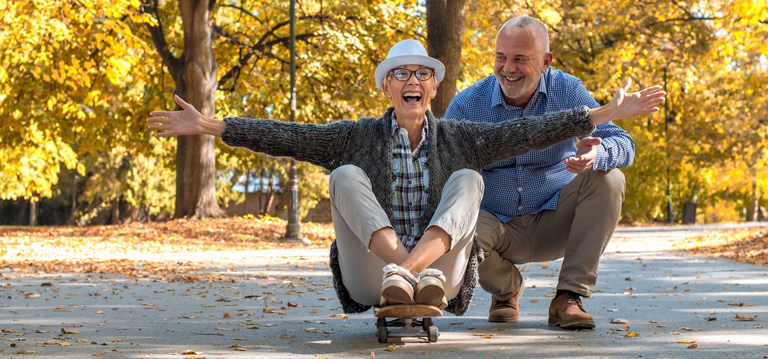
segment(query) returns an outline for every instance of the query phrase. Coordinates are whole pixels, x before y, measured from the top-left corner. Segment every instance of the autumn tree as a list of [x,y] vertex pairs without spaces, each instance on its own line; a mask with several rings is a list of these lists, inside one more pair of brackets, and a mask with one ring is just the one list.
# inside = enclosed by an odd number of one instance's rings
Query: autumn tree
[[[116,105],[121,103],[150,102],[144,99],[145,91],[130,91],[131,86],[142,89],[151,64],[143,56],[148,48],[134,34],[130,27],[150,19],[137,11],[138,2],[126,0],[112,1],[92,0],[83,2],[36,0],[0,3],[0,127],[2,131],[0,138],[0,200],[27,198],[35,205],[38,199],[50,197],[63,169],[79,176],[85,175],[85,168],[80,159],[81,154],[98,152],[122,143],[135,143],[145,132],[136,130],[137,126],[125,123],[126,115],[141,114],[140,109],[124,110]],[[70,194],[77,196],[74,185]]]

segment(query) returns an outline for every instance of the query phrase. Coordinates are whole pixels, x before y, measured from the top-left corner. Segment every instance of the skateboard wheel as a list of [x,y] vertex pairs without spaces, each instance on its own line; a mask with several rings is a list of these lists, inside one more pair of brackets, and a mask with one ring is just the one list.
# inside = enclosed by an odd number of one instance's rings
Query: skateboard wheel
[[377,338],[379,343],[387,343],[388,339],[388,329],[385,327],[387,326],[383,326],[378,328],[377,333]]
[[432,319],[430,318],[423,318],[422,323],[422,327],[424,330],[425,331],[429,331],[429,329],[433,324]]
[[386,318],[378,317],[377,320],[376,324],[377,328],[385,327],[387,326],[387,322]]
[[428,338],[429,342],[437,342],[439,334],[438,329],[438,328],[434,326],[430,326],[428,332]]

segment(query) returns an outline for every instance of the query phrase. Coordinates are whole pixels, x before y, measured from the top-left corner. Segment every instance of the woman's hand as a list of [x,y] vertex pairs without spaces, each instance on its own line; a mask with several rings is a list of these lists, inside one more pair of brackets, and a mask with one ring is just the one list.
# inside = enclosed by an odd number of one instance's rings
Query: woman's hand
[[653,113],[659,110],[656,105],[663,103],[666,93],[661,90],[662,86],[653,86],[634,93],[626,93],[633,82],[629,77],[614,96],[610,103],[599,108],[590,110],[591,122],[595,125],[614,120],[616,120]]
[[207,134],[217,136],[221,136],[224,130],[225,124],[223,121],[218,121],[205,118],[204,116],[191,105],[182,100],[178,95],[174,96],[175,102],[183,109],[180,111],[154,111],[150,113],[151,116],[147,121],[154,124],[149,126],[149,130],[160,130],[155,136],[164,137],[180,135],[190,135]]

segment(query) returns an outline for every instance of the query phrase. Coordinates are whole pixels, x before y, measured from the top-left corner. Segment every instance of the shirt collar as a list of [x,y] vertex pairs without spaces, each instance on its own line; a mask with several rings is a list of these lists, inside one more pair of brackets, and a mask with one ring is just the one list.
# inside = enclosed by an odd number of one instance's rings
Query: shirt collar
[[[491,107],[502,106],[508,106],[505,101],[498,80],[493,74],[495,87],[494,85],[491,102]],[[535,101],[539,93],[545,96],[546,99],[547,93],[547,87],[545,82],[545,78],[544,74],[541,74],[540,80],[536,91],[529,102],[529,104]]]
[[[392,112],[391,123],[391,134],[394,135],[395,133],[400,127],[397,121],[396,122],[396,117],[394,111]],[[428,133],[428,118],[425,113],[424,127],[423,125],[422,133],[422,137],[426,138],[426,136]]]

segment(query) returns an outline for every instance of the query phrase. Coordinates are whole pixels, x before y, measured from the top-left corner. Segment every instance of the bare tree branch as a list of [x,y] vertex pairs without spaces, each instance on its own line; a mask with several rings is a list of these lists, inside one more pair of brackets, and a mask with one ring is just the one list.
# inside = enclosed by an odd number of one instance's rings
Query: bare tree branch
[[176,77],[178,73],[183,65],[183,54],[181,58],[175,57],[170,51],[164,35],[161,19],[157,8],[158,4],[158,0],[152,0],[151,4],[148,0],[141,7],[142,12],[153,15],[157,22],[157,27],[147,23],[148,32],[150,32],[153,43],[161,58],[173,76]]

